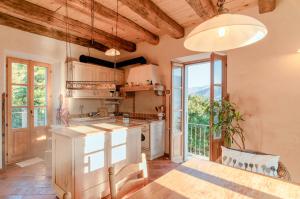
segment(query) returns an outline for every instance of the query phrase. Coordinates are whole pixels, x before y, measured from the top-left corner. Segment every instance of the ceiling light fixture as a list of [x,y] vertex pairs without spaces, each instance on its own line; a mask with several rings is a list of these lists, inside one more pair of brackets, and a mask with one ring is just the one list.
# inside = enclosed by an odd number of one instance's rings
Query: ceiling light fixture
[[120,52],[117,50],[113,48],[109,49],[105,52],[105,55],[110,56],[116,56],[120,55]]
[[[108,56],[116,56],[120,55],[120,51],[116,49],[116,45],[117,34],[118,32],[117,33],[118,28],[117,30],[118,26],[118,20],[119,12],[118,14],[119,9],[118,0],[117,1],[117,10],[116,15],[117,13],[116,20],[116,25],[115,30],[116,28],[115,35],[115,43],[114,45],[115,47],[109,48],[111,49],[106,50],[105,55]],[[113,27],[112,29],[112,34],[113,32]]]
[[184,46],[188,49],[194,51],[205,52],[224,51],[237,48],[246,46],[254,43],[262,39],[266,36],[268,32],[266,26],[262,23],[256,19],[248,16],[236,14],[229,14],[227,9],[224,8],[225,0],[218,0],[217,7],[218,5],[218,15],[202,23],[192,30],[190,34],[189,33],[184,42]]

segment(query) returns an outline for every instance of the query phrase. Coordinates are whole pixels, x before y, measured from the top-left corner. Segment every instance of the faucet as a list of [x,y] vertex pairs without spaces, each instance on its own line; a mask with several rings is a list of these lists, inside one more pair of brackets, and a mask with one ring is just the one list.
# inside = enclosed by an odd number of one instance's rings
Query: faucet
[[82,104],[81,103],[79,109],[80,107],[80,114],[81,112],[80,117],[82,118],[83,117],[83,113],[84,105]]

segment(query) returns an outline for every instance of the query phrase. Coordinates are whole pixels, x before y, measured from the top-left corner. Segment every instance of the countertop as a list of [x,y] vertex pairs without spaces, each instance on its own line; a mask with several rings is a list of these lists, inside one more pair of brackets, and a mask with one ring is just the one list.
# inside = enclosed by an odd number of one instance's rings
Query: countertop
[[89,121],[80,120],[80,122],[70,123],[72,124],[68,127],[62,126],[52,126],[50,130],[51,132],[62,135],[70,137],[86,136],[91,134],[100,133],[110,133],[121,130],[121,129],[138,128],[145,124],[146,124],[150,121],[146,120],[135,120],[131,119],[129,123],[125,123],[124,124],[122,120],[115,119],[112,119],[108,120],[87,120]]

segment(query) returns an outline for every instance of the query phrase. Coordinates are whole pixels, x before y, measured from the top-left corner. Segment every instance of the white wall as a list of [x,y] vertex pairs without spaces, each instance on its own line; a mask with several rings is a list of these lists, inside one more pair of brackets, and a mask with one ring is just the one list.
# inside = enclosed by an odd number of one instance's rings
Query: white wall
[[[65,67],[64,69],[65,53],[65,42],[56,40],[49,38],[32,34],[14,29],[4,26],[0,26],[0,93],[2,94],[6,89],[6,83],[5,74],[6,56],[11,56],[26,59],[34,60],[48,63],[52,64],[53,76],[53,86],[52,84],[53,92],[53,114],[55,118],[55,111],[58,105],[58,96],[64,92],[65,83],[64,76]],[[100,103],[96,101],[90,102],[82,101],[78,102],[71,100],[70,103],[71,108],[75,110],[79,113],[79,109],[75,109],[78,104],[85,103],[86,111],[90,111],[94,110],[95,105]],[[87,48],[82,47],[77,45],[71,45],[72,52],[71,56],[77,58],[82,54],[88,54]],[[99,58],[103,58],[108,59],[102,53],[95,50],[91,50],[91,55]],[[0,169],[2,164],[2,147],[0,147]],[[2,143],[2,136],[0,136],[0,143]],[[1,118],[0,119],[0,130],[1,128]]]
[[[300,53],[296,53],[296,49],[300,49],[300,0],[286,0],[284,1],[278,1],[278,5],[275,11],[260,15],[257,7],[250,8],[242,13],[258,18],[267,26],[269,33],[265,39],[253,45],[227,52],[228,58],[228,90],[230,95],[230,99],[238,105],[240,111],[246,114],[246,121],[243,126],[245,130],[247,148],[269,153],[280,155],[282,161],[287,167],[291,174],[294,181],[300,182],[300,164],[297,158],[300,153],[300,77]],[[158,46],[152,46],[143,42],[137,46],[138,51],[129,55],[123,55],[125,58],[144,55],[151,62],[160,65],[160,73],[165,84],[170,90],[170,61],[171,59],[196,53],[185,50],[183,46],[183,39],[178,40],[172,39],[167,36],[162,36]],[[168,141],[166,150],[168,153]]]
[[230,95],[230,99],[238,105],[240,110],[246,114],[246,121],[244,125],[247,148],[280,155],[283,162],[291,173],[294,181],[300,182],[300,166],[298,158],[300,153],[300,66],[300,53],[295,53],[300,47],[300,13],[299,9],[300,5],[300,0],[287,0],[280,1],[275,11],[260,16],[255,8],[245,11],[244,13],[255,17],[262,21],[267,27],[269,31],[268,37],[254,45],[228,52],[228,88]]
[[[299,10],[300,4],[300,0],[280,0],[275,12],[259,15],[256,7],[243,12],[261,20],[269,28],[269,34],[264,40],[254,45],[239,49],[228,51],[228,88],[231,100],[237,103],[240,111],[246,114],[246,121],[244,125],[246,136],[246,144],[248,148],[259,150],[268,153],[278,154],[291,173],[294,181],[300,182],[300,166],[297,158],[300,152],[300,91],[299,87],[300,83],[300,54],[295,53],[300,46],[300,14]],[[64,43],[51,39],[0,26],[0,59],[1,66],[0,81],[0,90],[1,94],[5,90],[4,67],[5,60],[4,55],[7,50],[17,52],[38,56],[39,58],[52,60],[55,65],[54,71],[56,75],[54,79],[60,79],[60,83],[54,86],[57,90],[54,95],[59,95],[59,89],[64,87],[64,83],[62,80],[63,69],[62,64],[65,58],[65,48]],[[166,36],[162,36],[159,45],[155,46],[144,43],[138,44],[136,53],[123,53],[119,59],[129,58],[143,55],[152,62],[160,66],[159,71],[164,84],[170,89],[170,60],[174,58],[195,54],[183,48],[183,39],[176,40]],[[87,54],[87,49],[73,46],[73,54],[77,56],[82,53]],[[93,52],[98,58],[103,55]]]

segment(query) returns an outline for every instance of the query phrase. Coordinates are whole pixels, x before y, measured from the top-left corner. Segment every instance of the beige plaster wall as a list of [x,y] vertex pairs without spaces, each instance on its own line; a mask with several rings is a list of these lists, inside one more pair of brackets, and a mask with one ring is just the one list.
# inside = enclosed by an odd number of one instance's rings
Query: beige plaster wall
[[[296,0],[284,0],[278,1],[278,5],[275,11],[262,15],[258,14],[258,8],[254,7],[243,12],[245,14],[258,18],[267,26],[269,33],[265,39],[251,46],[226,52],[228,55],[228,89],[231,100],[237,104],[240,111],[246,114],[246,121],[244,125],[246,136],[246,142],[247,148],[280,155],[281,159],[288,168],[292,175],[293,181],[300,182],[300,166],[298,158],[300,151],[300,53],[296,53],[297,49],[300,49],[300,14],[299,9],[300,5],[300,1]],[[183,39],[178,40],[172,39],[167,36],[162,36],[159,45],[155,46],[143,43],[139,44],[137,53],[122,55],[121,59],[143,55],[153,63],[160,65],[160,74],[165,85],[170,89],[170,60],[174,58],[195,54],[183,48]],[[166,152],[168,152],[168,139],[166,140]],[[167,139],[169,131],[167,130]]]

